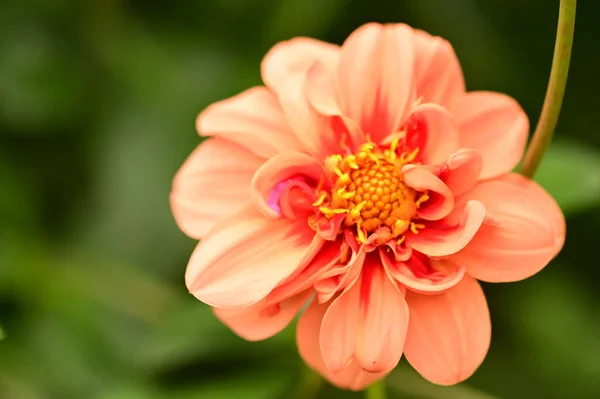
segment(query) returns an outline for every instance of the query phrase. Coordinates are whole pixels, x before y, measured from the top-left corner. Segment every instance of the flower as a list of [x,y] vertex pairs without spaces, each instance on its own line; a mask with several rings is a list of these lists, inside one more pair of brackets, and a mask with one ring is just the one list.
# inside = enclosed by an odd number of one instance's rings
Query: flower
[[307,303],[298,323],[297,344],[305,362],[337,386],[358,390],[389,373],[398,363],[403,353],[420,375],[437,384],[450,385],[468,378],[482,362],[490,344],[491,326],[485,296],[477,280],[499,282],[522,280],[540,271],[562,248],[565,236],[565,218],[554,200],[536,183],[511,172],[523,155],[529,127],[527,116],[513,98],[494,92],[467,92],[459,63],[449,42],[403,24],[385,25],[367,24],[353,32],[341,47],[307,38],[297,38],[275,45],[260,65],[265,87],[256,87],[206,108],[196,120],[199,134],[210,137],[193,152],[175,177],[171,198],[173,214],[182,231],[199,241],[186,270],[186,286],[198,299],[212,306],[216,315],[236,333],[249,340],[265,339],[282,330]]

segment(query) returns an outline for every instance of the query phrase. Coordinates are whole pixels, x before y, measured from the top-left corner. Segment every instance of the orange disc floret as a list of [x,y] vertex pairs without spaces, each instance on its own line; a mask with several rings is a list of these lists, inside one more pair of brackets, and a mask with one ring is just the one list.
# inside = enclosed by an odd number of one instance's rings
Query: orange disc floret
[[315,205],[325,217],[330,218],[340,214],[346,214],[344,222],[347,227],[356,226],[358,241],[365,242],[368,235],[383,226],[390,228],[393,238],[398,237],[409,229],[415,230],[418,226],[410,221],[415,217],[419,204],[428,199],[425,194],[421,195],[405,184],[401,170],[404,165],[414,160],[418,151],[397,155],[396,148],[398,143],[394,141],[388,149],[382,149],[369,142],[362,145],[357,153],[345,156],[335,155],[328,158],[325,164],[333,176],[334,184],[330,193],[323,192]]

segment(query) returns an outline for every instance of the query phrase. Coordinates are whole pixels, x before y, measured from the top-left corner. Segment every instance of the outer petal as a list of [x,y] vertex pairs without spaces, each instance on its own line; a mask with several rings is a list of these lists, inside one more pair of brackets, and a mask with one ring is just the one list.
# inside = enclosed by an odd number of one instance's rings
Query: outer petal
[[412,29],[405,24],[383,25],[372,23],[363,26],[354,31],[343,44],[338,69],[338,80],[340,93],[344,114],[358,122],[363,131],[369,134],[375,142],[379,142],[398,129],[400,121],[404,120],[414,97],[413,67],[414,59],[414,43]]
[[426,168],[414,165],[405,165],[402,170],[405,183],[410,187],[418,191],[427,191],[430,198],[422,204],[417,213],[420,218],[427,220],[439,220],[450,214],[454,207],[454,196],[446,184]]
[[563,214],[553,198],[536,183],[518,175],[513,174],[503,178],[479,183],[473,190],[465,194],[465,198],[477,200],[483,203],[487,211],[491,215],[492,221],[483,224],[471,242],[460,252],[452,256],[453,261],[466,267],[469,274],[480,280],[494,282],[516,281],[529,277],[542,269],[563,247],[565,236],[565,222]]
[[314,232],[302,223],[296,223],[286,219],[267,219],[252,208],[242,213],[235,215],[214,230],[197,246],[192,255],[186,271],[186,284],[191,293],[202,301],[212,306],[225,308],[250,306],[264,298],[278,285],[313,258],[322,244],[322,240],[316,240]]
[[321,352],[319,342],[319,334],[323,317],[329,305],[330,304],[318,304],[315,300],[301,317],[297,326],[297,343],[299,352],[304,361],[312,368],[333,384],[343,389],[349,389],[357,391],[362,389],[386,375],[386,373],[370,373],[361,369],[356,360],[351,360],[344,369],[337,373],[332,373],[325,365]]
[[299,150],[300,146],[286,119],[276,96],[263,87],[254,87],[228,99],[212,104],[199,115],[196,121],[197,131],[203,136],[218,136],[238,144],[263,157],[268,158],[282,152]]
[[364,267],[360,279],[332,302],[323,319],[320,338],[321,351],[326,365],[334,373],[343,370],[354,356],[363,370],[374,373],[388,372],[396,366],[401,358],[408,322],[408,309],[402,295],[396,285],[392,283],[378,261],[378,257],[370,257]]
[[254,341],[266,339],[278,333],[286,327],[309,298],[313,294],[309,291],[305,291],[280,302],[273,303],[268,298],[258,303],[245,308],[228,309],[222,308],[212,308],[217,317],[237,334],[247,340]]
[[250,204],[249,194],[252,177],[264,160],[246,149],[230,142],[218,138],[208,140],[198,146],[185,162],[175,177],[170,197],[170,203],[174,217],[179,227],[189,236],[197,239],[201,238],[221,220],[239,211]]
[[529,124],[527,116],[518,103],[510,97],[499,93],[479,91],[467,93],[465,96],[458,98],[450,108],[458,123],[460,131],[460,147],[475,149],[483,154],[483,168],[481,174],[481,179],[488,179],[509,172],[517,165],[523,154],[527,139]]
[[428,103],[426,104],[421,104],[414,108],[405,126],[406,132],[406,144],[410,150],[419,149],[417,160],[426,165],[435,165],[445,163],[450,155],[456,152],[459,147],[459,138],[457,125],[451,114],[444,108],[435,104]]
[[447,225],[443,223],[429,225],[417,234],[407,236],[407,244],[415,250],[426,254],[433,257],[439,257],[451,255],[457,253],[469,244],[480,228],[486,215],[486,208],[480,201],[469,201],[464,208],[464,212],[462,216],[455,225]]
[[285,153],[272,158],[262,165],[256,173],[252,181],[252,195],[258,205],[265,215],[273,217],[278,217],[279,213],[270,206],[268,200],[273,190],[279,183],[284,182],[292,178],[303,177],[314,182],[317,182],[323,170],[321,163],[311,156],[301,153]]
[[379,257],[370,257],[371,262],[364,265],[361,292],[362,318],[359,337],[356,350],[356,358],[363,369],[370,372],[389,372],[399,363],[402,354],[409,322],[409,311],[403,296],[396,285],[392,283],[379,262],[373,261]]
[[415,30],[415,69],[417,96],[422,102],[427,103],[427,102],[439,104],[446,107],[451,103],[453,99],[459,96],[465,92],[465,86],[463,74],[457,57],[450,43],[442,38],[433,36],[423,31]]
[[340,49],[339,46],[310,38],[299,37],[290,40],[281,42],[275,45],[265,56],[261,64],[261,71],[263,80],[268,87],[277,92],[281,92],[281,85],[285,84],[290,74],[294,74],[298,72],[306,72],[316,60],[332,68],[337,64]]
[[410,311],[410,322],[405,347],[405,356],[412,366],[424,377],[435,384],[450,385],[463,381],[472,375],[484,359],[489,347],[491,336],[491,325],[489,313],[484,294],[477,281],[466,275],[461,282],[446,292],[436,295],[423,295],[411,292],[406,293]]
[[321,326],[320,339],[320,346],[322,355],[326,366],[333,373],[337,373],[343,370],[352,359],[356,350],[359,330],[360,316],[360,282],[349,288],[332,302],[324,316]]

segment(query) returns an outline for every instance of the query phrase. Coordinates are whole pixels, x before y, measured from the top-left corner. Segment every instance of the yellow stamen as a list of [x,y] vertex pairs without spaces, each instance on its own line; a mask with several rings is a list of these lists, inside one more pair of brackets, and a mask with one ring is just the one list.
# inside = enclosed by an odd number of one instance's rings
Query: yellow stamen
[[395,137],[391,143],[390,148],[390,152],[395,155],[399,142],[400,137]]
[[366,205],[367,201],[363,201],[350,210],[350,216],[355,220],[360,218],[360,212],[363,208]]
[[347,166],[351,168],[351,169],[355,169],[355,170],[359,168],[358,164],[356,162],[356,158],[354,155],[350,155],[346,157],[343,162],[343,166]]
[[322,205],[324,201],[327,197],[327,193],[322,193],[316,202],[313,203],[313,206],[317,206],[318,207]]
[[405,241],[406,237],[407,236],[402,236],[398,241],[397,239],[397,243],[398,247],[400,244],[401,246],[404,241]]
[[417,229],[424,229],[425,227],[426,226],[422,224],[418,224],[413,222],[410,225],[410,229],[413,234],[419,234],[419,230]]
[[362,228],[362,222],[360,219],[357,223],[357,240],[361,243],[363,244],[366,243],[366,237],[364,232]]
[[346,209],[332,209],[322,206],[320,208],[319,206],[319,211],[328,218],[332,218],[337,215],[346,213],[349,211]]
[[426,201],[430,199],[430,198],[427,193],[425,193],[421,195],[415,202],[416,207],[418,208]]
[[348,173],[345,173],[340,176],[339,175],[338,183],[339,185],[343,185],[344,186],[348,184],[351,181]]
[[401,162],[406,164],[411,162],[414,161],[414,160],[418,154],[419,150],[417,147],[415,150],[414,150],[410,153],[402,153],[400,157]]

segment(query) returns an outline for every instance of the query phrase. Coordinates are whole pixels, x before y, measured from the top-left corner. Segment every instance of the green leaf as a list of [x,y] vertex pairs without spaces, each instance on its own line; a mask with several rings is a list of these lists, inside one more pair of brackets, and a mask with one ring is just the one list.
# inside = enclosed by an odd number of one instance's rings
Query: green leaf
[[534,178],[539,183],[554,197],[565,213],[570,214],[582,211],[598,204],[600,200],[600,153],[591,147],[572,141],[558,141],[553,144],[546,153]]
[[389,375],[386,380],[390,390],[403,394],[402,397],[406,398],[423,399],[495,399],[494,397],[486,393],[477,390],[464,384],[450,387],[439,386],[430,383],[421,377],[413,370],[408,367],[400,366]]

